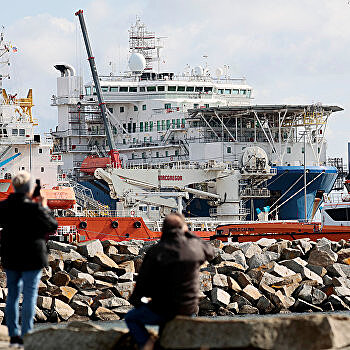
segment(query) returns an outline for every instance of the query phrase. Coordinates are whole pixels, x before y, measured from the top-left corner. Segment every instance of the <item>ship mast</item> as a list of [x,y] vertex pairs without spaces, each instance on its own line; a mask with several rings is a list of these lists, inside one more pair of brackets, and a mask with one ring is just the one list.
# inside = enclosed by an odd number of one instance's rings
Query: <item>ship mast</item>
[[10,50],[10,44],[6,42],[5,43],[4,34],[4,26],[1,27],[0,38],[0,98],[2,101],[2,94],[3,96],[2,89],[2,81],[7,78],[9,79],[10,77],[9,73],[3,72],[5,71],[4,67],[8,67],[10,64],[9,58],[8,54]]

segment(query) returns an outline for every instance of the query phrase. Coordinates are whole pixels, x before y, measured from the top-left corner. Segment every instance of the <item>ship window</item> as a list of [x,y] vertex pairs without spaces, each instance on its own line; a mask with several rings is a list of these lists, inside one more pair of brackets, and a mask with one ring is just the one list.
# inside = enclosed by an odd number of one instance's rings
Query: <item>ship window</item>
[[212,92],[212,87],[204,87],[204,92]]
[[165,91],[165,86],[159,86],[157,87],[158,91],[162,91],[161,92]]
[[226,94],[231,94],[231,89],[225,89],[224,92]]
[[142,152],[142,158],[145,159],[146,157],[146,152]]
[[136,143],[136,138],[133,138],[133,143]]
[[120,109],[120,113],[123,113],[125,110],[124,106],[121,106]]
[[165,130],[165,120],[162,120],[162,130]]
[[287,147],[287,153],[290,154],[291,152],[291,147]]
[[175,119],[172,119],[172,127],[174,130],[176,121]]
[[246,91],[247,90],[243,89],[241,90],[240,91],[241,96],[242,95],[246,95]]
[[168,91],[176,91],[176,86],[168,86]]
[[195,91],[198,92],[202,92],[203,91],[203,87],[197,87],[199,86],[195,87]]
[[145,87],[140,87],[139,90],[141,92],[145,92],[146,91]]
[[149,123],[147,122],[145,122],[145,132],[148,132],[149,130]]
[[135,159],[135,155],[136,154],[132,153],[132,159]]
[[193,92],[194,91],[194,87],[192,86],[187,86],[186,89],[187,92]]
[[110,90],[110,92],[118,92],[118,87],[111,87]]
[[165,151],[165,156],[168,157],[169,153],[168,151]]
[[232,94],[237,95],[239,94],[239,90],[237,89],[232,89]]
[[154,125],[153,121],[150,121],[149,124],[149,128],[152,133],[153,130],[153,123]]
[[144,143],[148,142],[147,141],[147,137],[144,137]]
[[89,86],[85,88],[86,95],[91,95],[91,87]]
[[119,88],[120,93],[121,92],[128,92],[128,87],[122,86]]
[[108,107],[108,110],[112,115],[114,110],[113,109],[113,107]]
[[109,90],[108,86],[102,86],[101,88],[102,92],[108,92]]
[[156,87],[154,86],[147,86],[147,91],[150,92],[156,91]]
[[18,153],[18,148],[15,148],[15,153]]
[[25,129],[19,129],[19,135],[21,136],[25,136]]
[[166,103],[165,105],[164,103],[164,109],[171,109],[171,104],[170,103]]
[[142,106],[142,110],[146,110],[146,104],[145,104],[143,105]]
[[224,89],[218,89],[218,94],[223,94],[224,93]]
[[194,105],[194,109],[198,108],[199,106],[199,104],[195,103]]
[[178,86],[177,89],[177,91],[181,92],[185,91],[185,86]]
[[231,147],[227,147],[227,153],[231,153],[232,152]]
[[126,144],[126,139],[123,139],[123,144]]
[[247,96],[250,97],[251,95],[251,90],[247,90]]
[[41,167],[41,172],[44,172],[44,167]]
[[302,155],[305,151],[303,146],[301,151]]
[[18,129],[12,129],[12,134],[13,136],[17,136],[18,134]]
[[96,89],[97,88],[93,87],[93,94],[96,95]]
[[179,155],[179,151],[177,150],[175,150],[175,156],[178,156]]
[[157,131],[160,131],[161,129],[161,122],[159,119],[157,122]]
[[132,126],[132,132],[135,133],[136,131],[136,123],[133,123]]
[[143,122],[140,122],[140,132],[143,132]]
[[123,134],[125,134],[126,133],[127,125],[126,123],[123,123]]
[[150,142],[152,142],[152,136],[150,136],[149,139]]
[[156,158],[159,158],[159,151],[157,151],[156,154]]
[[176,119],[176,124],[177,128],[180,128],[182,126],[180,125],[181,123],[180,119]]
[[209,108],[209,104],[204,104],[205,109],[206,108]]
[[129,92],[137,92],[137,87],[129,87]]
[[138,107],[136,106],[134,106],[134,111],[138,111]]
[[318,146],[318,153],[320,153],[320,148]]
[[166,120],[166,129],[170,129],[171,121],[170,120]]
[[181,121],[182,127],[185,127],[185,119],[182,119]]
[[338,208],[334,209],[329,209],[325,210],[328,215],[335,221],[348,221],[350,218],[350,208]]
[[42,154],[43,153],[41,148],[38,149],[39,154]]

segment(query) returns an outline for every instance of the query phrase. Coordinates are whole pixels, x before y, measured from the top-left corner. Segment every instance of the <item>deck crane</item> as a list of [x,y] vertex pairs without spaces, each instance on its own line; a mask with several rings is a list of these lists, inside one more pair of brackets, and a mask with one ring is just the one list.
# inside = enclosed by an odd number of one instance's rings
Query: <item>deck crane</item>
[[91,72],[95,86],[97,97],[103,120],[107,138],[108,145],[110,149],[110,153],[111,163],[114,168],[121,168],[121,162],[118,151],[116,147],[112,133],[111,126],[108,120],[107,116],[107,112],[105,103],[103,99],[102,92],[98,75],[94,57],[92,51],[87,31],[83,14],[83,10],[81,9],[74,14],[78,16],[86,49],[90,66]]

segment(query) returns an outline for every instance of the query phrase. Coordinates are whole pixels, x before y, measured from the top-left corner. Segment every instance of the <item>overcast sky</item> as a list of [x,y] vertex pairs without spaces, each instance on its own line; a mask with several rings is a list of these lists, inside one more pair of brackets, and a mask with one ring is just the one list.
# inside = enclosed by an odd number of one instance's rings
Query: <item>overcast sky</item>
[[18,48],[18,52],[11,54],[11,79],[3,84],[14,92],[25,94],[28,88],[33,88],[34,100],[34,115],[39,119],[41,132],[55,127],[57,122],[56,108],[50,106],[50,98],[56,91],[56,77],[60,74],[52,67],[57,61],[71,63],[87,80],[91,80],[78,22],[74,14],[79,8],[83,9],[99,73],[108,73],[110,69],[109,62],[113,62],[113,68],[117,71],[125,71],[127,61],[128,29],[138,15],[157,35],[166,37],[163,55],[165,63],[163,68],[176,72],[182,72],[187,64],[194,66],[203,63],[203,55],[207,55],[210,68],[214,71],[225,64],[231,66],[231,77],[245,77],[254,89],[255,103],[264,104],[288,103],[292,104],[322,102],[341,106],[346,111],[332,114],[328,130],[328,157],[343,157],[347,163],[347,143],[350,139],[349,99],[350,67],[350,6],[347,0],[192,0],[98,0],[86,1],[64,0],[56,1],[26,0],[8,1],[0,0],[6,10],[0,13],[0,24],[4,25],[6,37]]

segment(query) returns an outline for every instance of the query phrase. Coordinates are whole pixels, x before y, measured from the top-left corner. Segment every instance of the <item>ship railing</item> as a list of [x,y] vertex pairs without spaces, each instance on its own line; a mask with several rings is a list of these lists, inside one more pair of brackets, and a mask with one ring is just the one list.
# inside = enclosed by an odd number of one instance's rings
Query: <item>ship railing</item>
[[242,207],[237,210],[239,211],[233,211],[231,212],[225,208],[210,208],[209,211],[209,215],[213,217],[220,216],[246,216],[250,214],[250,210],[248,208],[244,208]]
[[57,234],[59,235],[76,234],[78,233],[77,227],[76,226],[68,225],[61,225],[63,226],[58,226],[57,230]]
[[266,188],[256,189],[250,188],[246,188],[241,191],[240,192],[240,197],[243,198],[265,198],[270,197],[270,191]]

